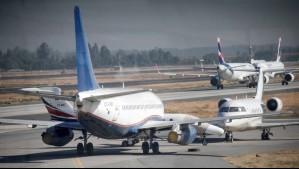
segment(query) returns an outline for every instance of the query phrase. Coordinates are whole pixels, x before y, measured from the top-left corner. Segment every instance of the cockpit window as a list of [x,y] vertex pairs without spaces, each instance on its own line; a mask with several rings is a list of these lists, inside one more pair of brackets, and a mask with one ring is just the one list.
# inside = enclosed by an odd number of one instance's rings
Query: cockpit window
[[246,109],[243,107],[230,107],[229,112],[246,112]]
[[229,107],[222,107],[220,110],[220,112],[228,112],[229,111]]

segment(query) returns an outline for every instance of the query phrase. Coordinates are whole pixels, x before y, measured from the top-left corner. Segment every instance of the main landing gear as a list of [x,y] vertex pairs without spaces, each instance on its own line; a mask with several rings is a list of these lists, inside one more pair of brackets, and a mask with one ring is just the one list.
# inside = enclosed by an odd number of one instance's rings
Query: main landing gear
[[282,85],[288,85],[288,82],[284,80],[283,82],[282,80]]
[[123,141],[121,146],[124,147],[128,147],[133,146],[131,147],[136,146],[134,145],[139,143],[139,139],[134,139],[130,138],[128,139],[124,141]]
[[155,131],[156,130],[152,130],[151,129],[150,134],[149,140],[150,138],[150,143],[149,143],[146,141],[142,143],[142,146],[143,154],[146,154],[144,155],[148,154],[150,149],[152,149],[153,153],[154,154],[158,154],[160,153],[159,148],[159,143],[157,142],[153,142],[153,139]]
[[233,134],[232,132],[227,132],[225,135],[225,141],[233,143],[232,142],[234,141]]
[[273,133],[269,132],[271,131],[267,129],[263,129],[263,133],[261,135],[261,140],[270,140],[270,139],[269,135],[273,136]]
[[[91,135],[88,138],[87,136],[87,132],[86,130],[82,130],[83,138],[81,137],[77,138],[83,140],[83,145],[82,143],[78,143],[77,148],[77,155],[84,155],[84,151],[86,151],[87,155],[93,155],[94,151],[94,148],[92,143],[87,143],[87,142]],[[76,138],[75,142],[77,140]]]
[[258,83],[256,81],[255,77],[253,76],[250,78],[249,79],[247,86],[250,88],[256,88]]
[[203,142],[202,141],[203,146],[207,146],[208,144],[208,142],[206,140],[206,135],[204,134],[202,138]]

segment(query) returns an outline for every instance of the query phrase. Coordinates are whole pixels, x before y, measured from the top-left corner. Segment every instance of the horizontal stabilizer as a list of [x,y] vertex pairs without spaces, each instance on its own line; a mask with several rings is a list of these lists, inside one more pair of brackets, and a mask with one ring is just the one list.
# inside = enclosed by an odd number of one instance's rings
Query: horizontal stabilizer
[[73,96],[57,95],[54,91],[50,90],[48,90],[37,88],[25,88],[21,89],[15,92],[17,93],[26,95],[30,95],[43,97],[55,99],[71,101],[75,101],[75,97]]

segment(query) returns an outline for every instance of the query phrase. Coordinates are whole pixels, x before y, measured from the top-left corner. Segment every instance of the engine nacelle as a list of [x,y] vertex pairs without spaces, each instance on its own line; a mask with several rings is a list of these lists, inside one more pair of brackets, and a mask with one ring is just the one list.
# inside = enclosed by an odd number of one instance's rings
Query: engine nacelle
[[270,80],[269,76],[264,76],[264,84],[268,84]]
[[228,101],[233,100],[229,98],[225,98],[220,100],[219,99],[218,105],[218,109],[225,103]]
[[267,101],[267,106],[268,110],[275,112],[276,111],[281,111],[283,107],[283,103],[282,102],[279,98],[274,97],[270,99]]
[[67,128],[55,127],[51,127],[47,129],[45,133],[44,131],[41,136],[42,136],[42,139],[45,144],[55,146],[63,146],[67,144],[73,140],[74,136],[74,134],[72,130]]
[[181,145],[186,145],[190,144],[195,140],[197,136],[197,132],[195,128],[191,125],[188,125],[188,127],[182,128],[180,132],[172,131],[168,134],[168,139],[169,143],[173,143]]
[[220,83],[219,82],[218,78],[214,77],[212,77],[210,81],[210,84],[215,87],[216,86]]
[[295,78],[294,74],[289,73],[284,76],[285,81],[289,82],[293,82]]

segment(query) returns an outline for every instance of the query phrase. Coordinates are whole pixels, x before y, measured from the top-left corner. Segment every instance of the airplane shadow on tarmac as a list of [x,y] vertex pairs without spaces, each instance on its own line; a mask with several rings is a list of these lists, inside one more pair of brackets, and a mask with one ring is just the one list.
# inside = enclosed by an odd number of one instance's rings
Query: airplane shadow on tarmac
[[[47,160],[64,159],[69,159],[81,157],[89,157],[87,156],[78,156],[76,151],[76,147],[63,147],[59,150],[61,148],[53,147],[46,147],[42,148],[25,148],[23,149],[34,150],[32,149],[49,151],[52,150],[58,150],[56,151],[46,152],[26,154],[22,155],[0,156],[0,164],[3,163],[44,163],[43,161]],[[98,147],[95,147],[93,156],[127,155],[140,156],[162,156],[166,155],[185,156],[196,156],[201,157],[199,156],[214,157],[225,157],[217,155],[208,154],[210,155],[204,154],[199,154],[201,145],[193,151],[187,151],[187,149],[185,153],[179,152],[181,153],[175,152],[163,152],[159,154],[155,154],[150,153],[147,155],[142,155],[141,145],[136,145],[141,152],[129,152],[133,147],[121,147],[115,144],[110,145],[108,144],[104,144]],[[210,144],[217,143],[225,143],[224,138],[207,138],[207,142]],[[262,141],[257,139],[235,139],[236,142],[251,141]],[[269,140],[270,141],[278,141],[295,140],[299,140],[299,139],[281,139],[277,139]],[[196,139],[194,143],[196,144],[200,144],[203,142],[199,139]],[[160,145],[163,146],[169,146],[167,145]],[[135,146],[135,150],[137,150],[136,148]],[[230,143],[233,144],[235,143]]]

